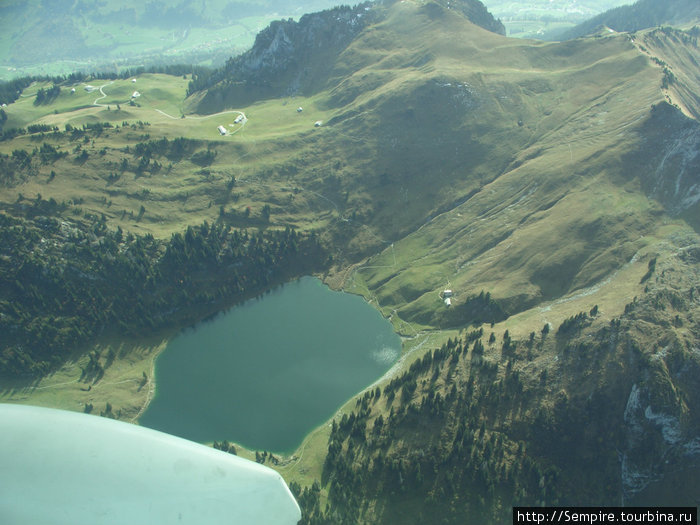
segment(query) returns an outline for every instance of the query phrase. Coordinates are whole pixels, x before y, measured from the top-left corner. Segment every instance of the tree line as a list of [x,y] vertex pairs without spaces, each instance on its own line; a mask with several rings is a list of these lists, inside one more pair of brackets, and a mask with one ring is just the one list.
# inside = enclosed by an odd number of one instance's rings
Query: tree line
[[[310,487],[289,484],[302,508],[304,524],[380,523],[384,524],[463,523],[510,523],[512,506],[572,505],[587,500],[615,506],[620,498],[618,450],[625,450],[625,430],[620,420],[632,385],[654,361],[641,358],[641,348],[624,324],[636,321],[623,318],[589,327],[599,310],[595,305],[590,312],[563,321],[555,338],[548,338],[549,328],[520,341],[505,330],[500,353],[495,335],[485,343],[483,329],[473,330],[434,349],[415,360],[404,373],[356,398],[355,409],[332,422],[322,478]],[[618,362],[635,363],[613,383],[590,381],[597,373]],[[549,358],[538,362],[537,355],[545,351],[558,356],[558,365]],[[692,366],[690,351],[673,367]],[[571,327],[585,317],[587,324],[572,331]],[[321,506],[321,491],[327,491],[327,505]]]
[[18,99],[22,92],[34,82],[52,82],[55,89],[63,85],[71,85],[96,79],[110,80],[115,79],[127,79],[144,74],[163,74],[173,76],[196,75],[205,75],[212,69],[205,66],[199,66],[188,64],[161,64],[145,67],[127,68],[117,71],[74,72],[67,75],[31,75],[0,82],[0,104],[10,104]]
[[[328,259],[315,233],[300,233],[292,229],[249,232],[230,228],[221,223],[192,226],[163,242],[148,234],[142,236],[108,228],[105,217],[91,216],[84,222],[72,222],[46,215],[57,212],[58,202],[54,206],[40,198],[23,205],[26,217],[15,217],[0,212],[0,332],[4,334],[0,346],[0,375],[38,377],[59,366],[77,349],[84,348],[100,336],[109,334],[138,337],[169,326],[195,322],[204,311],[214,310],[263,291],[274,284],[320,269]],[[41,209],[41,215],[32,211]]]

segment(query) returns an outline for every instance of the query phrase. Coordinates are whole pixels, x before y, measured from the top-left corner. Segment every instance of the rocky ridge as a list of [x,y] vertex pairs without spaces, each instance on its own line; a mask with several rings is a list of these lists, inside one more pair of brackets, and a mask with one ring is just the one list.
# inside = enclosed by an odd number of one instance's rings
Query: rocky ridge
[[[228,60],[224,67],[214,73],[204,85],[193,85],[191,91],[209,88],[199,108],[207,111],[226,105],[243,105],[259,99],[312,94],[328,88],[329,74],[337,57],[365,28],[386,18],[387,9],[393,2],[379,2],[363,2],[353,7],[343,6],[302,16],[297,22],[292,19],[275,21],[259,33],[251,49]],[[505,29],[502,23],[494,18],[479,0],[438,0],[428,4],[427,8],[455,10],[463,14],[473,23],[487,30],[505,36]]]

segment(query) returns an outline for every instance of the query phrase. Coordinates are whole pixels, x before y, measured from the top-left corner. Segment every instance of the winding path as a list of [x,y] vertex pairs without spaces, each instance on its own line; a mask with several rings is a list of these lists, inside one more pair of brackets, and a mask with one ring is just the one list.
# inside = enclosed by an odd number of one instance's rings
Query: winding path
[[[173,116],[157,108],[148,108],[157,112],[168,118],[175,120],[190,119],[199,120],[203,120],[222,115],[231,114],[241,115],[242,119],[238,128],[228,133],[228,135],[232,135],[240,131],[244,127],[248,120],[248,119],[244,112],[236,110],[230,110],[203,116],[187,116],[187,115],[180,117]],[[105,87],[114,83],[114,81],[106,83],[99,87],[99,89],[101,96],[95,99],[92,106],[101,107],[108,107],[108,105],[99,103],[99,101],[109,96],[104,91]]]
[[104,84],[98,88],[102,96],[98,97],[93,103],[94,106],[103,107],[108,107],[108,105],[104,104],[99,104],[98,101],[103,99],[107,97],[107,95],[103,90],[103,88],[113,83],[113,81],[109,81],[111,82]]
[[248,120],[244,112],[236,110],[230,110],[204,116],[191,116],[185,115],[179,118],[171,115],[159,109],[151,108],[155,111],[171,119],[178,120],[186,119],[203,120],[222,115],[229,114],[237,114],[243,117],[240,123],[240,127],[233,131],[227,134],[232,135],[240,131],[244,127]]

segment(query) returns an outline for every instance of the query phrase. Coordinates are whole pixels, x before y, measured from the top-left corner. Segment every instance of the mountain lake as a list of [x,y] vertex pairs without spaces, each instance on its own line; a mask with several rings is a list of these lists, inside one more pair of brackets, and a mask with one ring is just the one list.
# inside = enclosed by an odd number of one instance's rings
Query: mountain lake
[[171,341],[157,359],[155,364],[156,394],[140,420],[141,425],[199,442],[230,440],[251,449],[285,453],[295,450],[309,432],[329,418],[346,401],[379,378],[396,362],[401,350],[401,342],[388,321],[361,297],[331,290],[316,278],[305,277],[273,290],[183,331]]

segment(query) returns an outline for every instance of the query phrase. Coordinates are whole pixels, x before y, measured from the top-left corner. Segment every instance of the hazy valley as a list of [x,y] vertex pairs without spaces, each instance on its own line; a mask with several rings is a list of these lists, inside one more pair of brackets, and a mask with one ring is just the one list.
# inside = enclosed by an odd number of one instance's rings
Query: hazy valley
[[[220,66],[229,57],[244,51],[251,46],[257,33],[274,20],[293,18],[297,20],[304,14],[336,6],[329,0],[310,0],[302,3],[279,0],[267,2],[224,0],[151,1],[147,2],[121,1],[116,5],[111,3],[77,2],[70,0],[7,0],[0,9],[0,79],[5,80],[30,75],[61,75],[78,71],[91,72],[167,64],[189,64],[199,66]],[[630,4],[632,0],[532,0],[528,2],[513,2],[493,0],[485,4],[495,17],[505,22],[510,36],[542,38],[551,37],[613,7]]]

